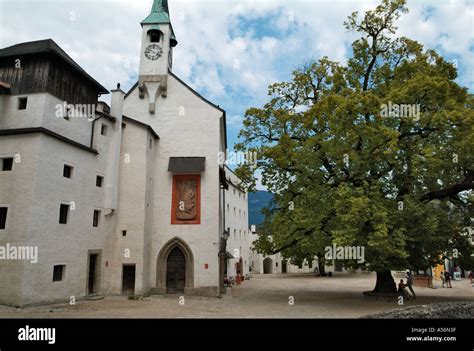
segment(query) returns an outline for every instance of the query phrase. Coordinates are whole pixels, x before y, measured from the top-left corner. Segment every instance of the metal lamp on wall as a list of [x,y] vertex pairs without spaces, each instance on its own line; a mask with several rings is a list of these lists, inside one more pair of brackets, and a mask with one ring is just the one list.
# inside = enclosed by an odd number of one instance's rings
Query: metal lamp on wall
[[230,230],[231,229],[227,228],[220,235],[221,239],[222,239],[220,247],[219,257],[220,261],[220,287],[219,285],[220,294],[225,294],[226,290],[224,284],[224,274],[226,262],[226,252],[227,240],[229,239],[230,235]]
[[227,241],[229,239],[230,235],[230,228],[228,228],[224,230],[221,234],[221,239],[224,239],[222,240]]

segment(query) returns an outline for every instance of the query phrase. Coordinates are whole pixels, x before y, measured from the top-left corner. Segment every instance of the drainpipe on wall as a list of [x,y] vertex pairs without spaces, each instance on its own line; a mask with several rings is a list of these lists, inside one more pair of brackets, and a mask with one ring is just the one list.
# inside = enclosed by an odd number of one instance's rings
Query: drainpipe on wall
[[91,137],[90,142],[90,148],[93,149],[93,140],[94,136],[95,126],[96,121],[97,121],[103,117],[103,116],[100,115],[100,116],[93,120],[92,123]]

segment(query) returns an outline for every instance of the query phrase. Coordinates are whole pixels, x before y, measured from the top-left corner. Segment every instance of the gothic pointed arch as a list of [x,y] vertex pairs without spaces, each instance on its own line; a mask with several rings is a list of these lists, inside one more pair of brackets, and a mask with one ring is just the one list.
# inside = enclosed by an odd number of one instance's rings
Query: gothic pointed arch
[[174,237],[174,238],[170,240],[163,246],[158,255],[157,262],[157,273],[156,286],[157,290],[161,293],[166,293],[166,288],[167,263],[168,257],[173,250],[173,249],[178,248],[181,250],[184,255],[186,263],[185,274],[185,291],[194,288],[194,259],[193,254],[189,246],[185,241],[178,237]]

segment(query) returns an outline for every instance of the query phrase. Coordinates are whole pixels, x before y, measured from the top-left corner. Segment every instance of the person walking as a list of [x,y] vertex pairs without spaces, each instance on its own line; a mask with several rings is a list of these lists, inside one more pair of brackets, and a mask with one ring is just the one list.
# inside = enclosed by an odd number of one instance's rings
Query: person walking
[[473,282],[473,272],[471,271],[469,271],[469,273],[468,277],[470,281],[471,286]]
[[440,278],[442,282],[442,288],[446,287],[445,286],[445,279],[444,272],[441,271],[440,274]]
[[416,295],[413,289],[413,278],[411,272],[407,271],[407,275],[406,280],[407,278],[407,284],[406,284],[411,293],[414,299],[415,297],[416,299]]
[[450,273],[446,270],[444,273],[446,283],[446,287],[448,288],[452,288],[451,282],[451,278]]

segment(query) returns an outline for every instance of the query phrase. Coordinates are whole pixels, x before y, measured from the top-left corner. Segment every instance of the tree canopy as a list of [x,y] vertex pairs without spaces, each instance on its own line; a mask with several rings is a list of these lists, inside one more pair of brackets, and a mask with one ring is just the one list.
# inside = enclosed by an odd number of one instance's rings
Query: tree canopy
[[[344,24],[347,29],[359,33],[361,37],[352,43],[352,55],[344,65],[326,57],[305,64],[293,73],[290,81],[273,84],[269,88],[269,100],[262,108],[251,108],[246,111],[237,150],[258,152],[257,169],[249,165],[242,165],[237,172],[251,191],[255,186],[255,170],[262,171],[262,184],[275,194],[275,207],[268,211],[256,247],[259,252],[267,254],[281,252],[283,256],[297,262],[317,256],[322,259],[325,246],[334,244],[365,247],[365,262],[343,261],[345,267],[362,268],[378,272],[402,269],[426,270],[445,256],[455,257],[466,266],[471,264],[472,247],[467,229],[473,217],[474,161],[474,100],[467,90],[456,83],[457,68],[433,50],[426,49],[416,41],[397,35],[396,19],[408,11],[404,0],[383,0],[379,6],[361,16],[356,12],[350,15]],[[393,282],[389,282],[379,291],[393,291]]]

